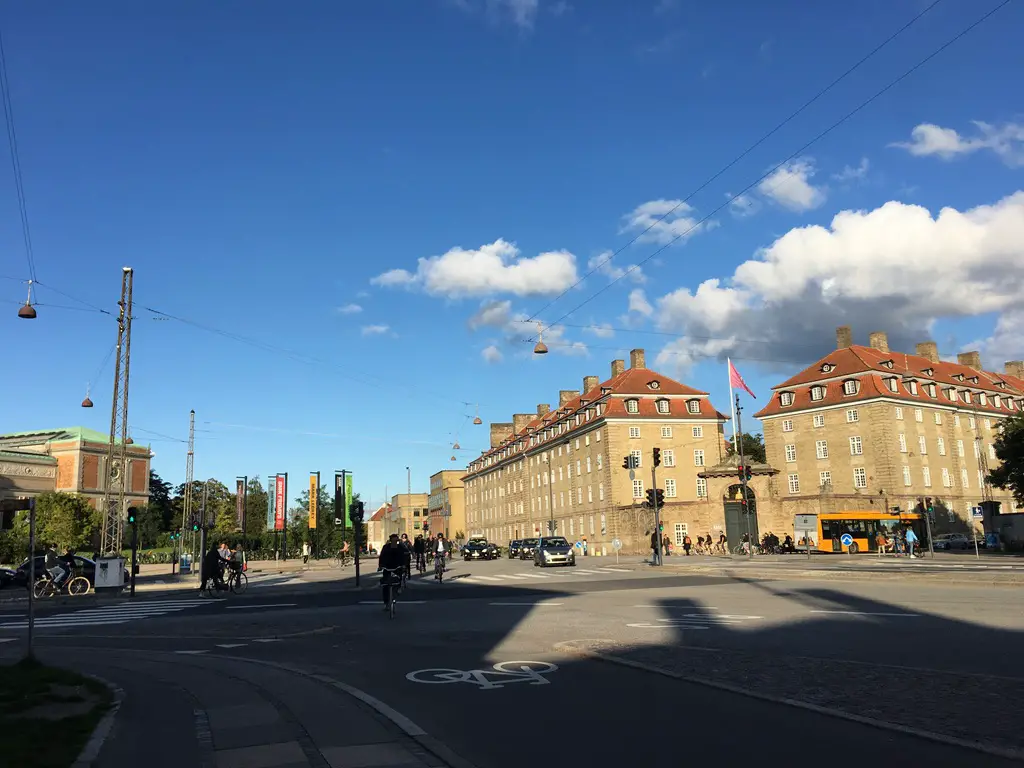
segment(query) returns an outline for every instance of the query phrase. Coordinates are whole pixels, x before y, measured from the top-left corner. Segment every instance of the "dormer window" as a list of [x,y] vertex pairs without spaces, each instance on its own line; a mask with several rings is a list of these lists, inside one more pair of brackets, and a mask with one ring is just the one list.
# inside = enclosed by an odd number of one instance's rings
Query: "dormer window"
[[987,403],[988,399],[986,394],[984,393],[980,393],[979,396],[979,400],[980,404],[984,406],[988,404]]
[[916,381],[910,381],[909,384],[910,393],[914,395],[918,395],[918,385]]
[[892,360],[886,360],[888,361],[883,361],[881,364],[885,367],[889,369],[893,369],[894,367],[894,361]]
[[956,394],[956,390],[953,388],[948,388],[944,391],[947,397],[950,401],[956,401],[957,397]]
[[993,398],[993,402],[995,407],[997,408],[1001,408],[1002,406],[1001,400],[1001,396],[997,395],[996,394]]
[[779,394],[780,404],[783,407],[791,406],[794,401],[794,397],[792,392],[783,392]]
[[972,394],[970,391],[964,390],[963,393],[964,400],[967,404],[972,402]]
[[1003,389],[1007,386],[1005,382],[1000,380],[996,382],[996,384],[999,388]]
[[821,386],[815,386],[810,389],[811,401],[818,401],[823,399],[825,395],[825,387]]
[[648,388],[652,390],[656,390],[660,389],[660,382],[656,380],[652,380],[647,384]]
[[610,393],[611,393],[612,389],[608,387],[601,387],[601,395],[606,395]]
[[670,402],[666,399],[659,399],[656,404],[657,409],[658,413],[663,414],[668,414],[670,411]]
[[843,386],[843,390],[845,395],[853,395],[857,393],[858,389],[858,385],[856,381],[851,379],[844,381]]
[[953,378],[959,382],[963,382],[964,380],[964,375],[961,373],[956,373]]
[[923,370],[923,374],[930,377],[934,375],[934,369],[930,368],[927,368]]
[[699,400],[689,400],[687,403],[687,411],[692,414],[700,414],[700,404]]
[[822,373],[831,373],[836,367],[829,363],[824,363],[820,369]]
[[898,392],[898,380],[894,377],[888,377],[886,381],[887,388],[894,393]]
[[937,386],[933,383],[929,383],[927,386],[927,390],[930,397],[935,398],[937,395]]
[[626,402],[626,407],[627,413],[635,414],[639,413],[639,401],[635,399],[627,399]]
[[970,383],[977,384],[979,383],[979,377],[975,376],[971,376],[969,380]]

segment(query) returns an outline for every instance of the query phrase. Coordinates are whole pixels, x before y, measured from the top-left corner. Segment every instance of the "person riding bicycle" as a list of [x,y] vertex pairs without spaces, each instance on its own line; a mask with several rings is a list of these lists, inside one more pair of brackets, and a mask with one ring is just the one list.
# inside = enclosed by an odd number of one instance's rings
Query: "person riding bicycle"
[[417,535],[414,540],[413,547],[418,571],[425,571],[426,567],[425,559],[426,545],[422,535]]
[[435,568],[438,561],[444,566],[445,560],[450,546],[443,533],[438,533],[434,546],[433,554],[435,561]]
[[201,579],[200,594],[206,591],[208,582],[212,581],[216,590],[221,590],[226,589],[223,579],[222,573],[224,560],[218,548],[211,546],[207,553],[203,556],[201,567]]
[[406,577],[411,579],[411,566],[413,551],[413,546],[406,533],[402,533],[400,541],[401,546],[404,547],[409,557],[408,558],[406,569]]
[[47,546],[44,555],[44,567],[57,587],[61,587],[66,577],[70,572],[62,562],[62,559],[57,556],[56,552],[52,546]]
[[398,577],[401,569],[408,568],[410,556],[408,549],[400,542],[398,534],[394,533],[390,535],[389,540],[381,549],[378,560],[378,570],[388,569],[393,574],[385,573],[381,581],[383,602],[385,609],[389,608],[392,585],[391,577]]

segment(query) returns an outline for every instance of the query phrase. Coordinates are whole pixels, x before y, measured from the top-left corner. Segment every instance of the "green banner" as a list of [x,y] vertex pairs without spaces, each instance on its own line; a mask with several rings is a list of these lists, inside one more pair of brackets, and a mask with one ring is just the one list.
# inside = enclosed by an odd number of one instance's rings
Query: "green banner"
[[345,487],[344,491],[345,495],[345,513],[346,527],[353,498],[353,477],[351,472],[345,474]]

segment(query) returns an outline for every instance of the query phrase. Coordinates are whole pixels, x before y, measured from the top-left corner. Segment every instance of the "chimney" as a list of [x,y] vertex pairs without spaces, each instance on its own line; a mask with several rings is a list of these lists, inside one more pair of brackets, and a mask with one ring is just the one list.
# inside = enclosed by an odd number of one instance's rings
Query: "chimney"
[[550,412],[550,406],[547,404],[538,404],[537,409],[537,417],[543,418],[545,416]]
[[516,435],[523,431],[530,422],[537,418],[534,414],[513,414],[513,430]]
[[645,353],[643,349],[633,349],[630,353],[630,365],[631,369],[642,369],[646,368],[645,361]]
[[588,393],[595,389],[599,386],[600,381],[598,376],[586,376],[583,380],[583,386],[582,393]]
[[1006,375],[1013,376],[1019,378],[1024,378],[1024,361],[1006,361],[1004,369]]
[[936,364],[940,362],[936,343],[932,341],[927,341],[916,344],[916,354],[921,357],[925,358],[931,362]]
[[982,369],[979,351],[970,351],[968,352],[959,353],[957,357],[959,364],[981,371]]
[[852,330],[850,326],[841,326],[836,329],[836,339],[837,349],[843,349],[851,347],[853,345]]
[[613,360],[611,366],[611,377],[614,378],[624,373],[625,369],[625,364],[624,360]]
[[499,445],[512,434],[513,427],[513,423],[492,423],[490,426],[490,448],[495,448]]
[[559,393],[559,408],[563,407],[572,400],[580,396],[580,392],[575,390],[561,390]]
[[882,331],[871,332],[869,336],[869,346],[884,353],[889,353],[887,334]]

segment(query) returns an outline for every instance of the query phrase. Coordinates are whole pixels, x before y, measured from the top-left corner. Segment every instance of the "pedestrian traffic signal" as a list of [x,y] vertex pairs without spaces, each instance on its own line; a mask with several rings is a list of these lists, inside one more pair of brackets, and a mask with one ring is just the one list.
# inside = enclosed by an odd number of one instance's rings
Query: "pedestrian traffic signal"
[[656,489],[655,494],[656,503],[658,508],[663,507],[664,503],[664,489]]
[[364,516],[364,502],[357,500],[351,503],[349,511],[349,515],[351,522],[355,525],[361,524]]
[[656,502],[656,497],[654,489],[648,489],[645,493],[646,500],[645,503],[648,507],[653,508]]
[[743,472],[743,479],[747,481],[751,480],[752,476],[752,468],[750,465],[746,465],[742,468]]
[[929,515],[933,514],[934,510],[931,497],[925,497],[925,507]]
[[137,509],[134,507],[129,507],[127,520],[130,525],[136,525],[137,521]]
[[653,463],[655,467],[661,466],[661,449],[656,446],[653,450]]
[[198,532],[200,529],[199,522],[197,517],[193,516],[191,521],[192,527],[192,532]]
[[548,523],[548,529],[549,533],[553,535],[555,533],[556,529],[556,524],[554,520],[549,520]]

